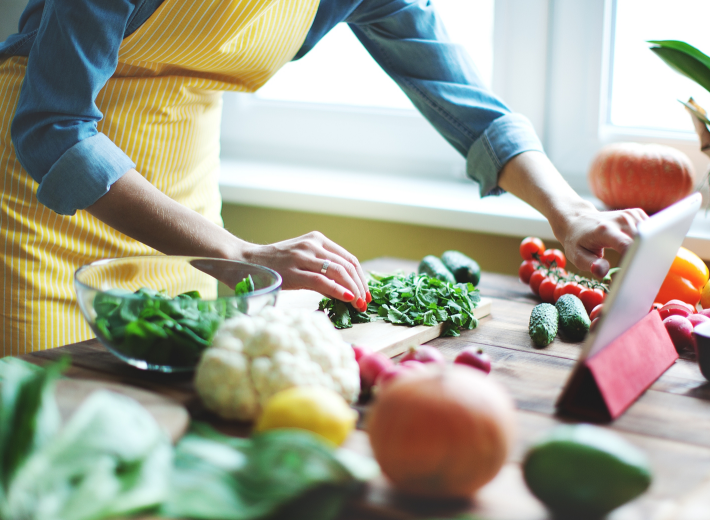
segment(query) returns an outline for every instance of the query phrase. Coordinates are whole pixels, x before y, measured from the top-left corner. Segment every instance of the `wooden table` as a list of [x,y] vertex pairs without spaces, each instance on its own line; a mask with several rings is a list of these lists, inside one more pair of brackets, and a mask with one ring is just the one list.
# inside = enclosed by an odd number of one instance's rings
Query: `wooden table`
[[[454,516],[466,512],[475,513],[485,519],[548,519],[547,512],[527,490],[522,478],[519,463],[531,442],[557,424],[571,419],[556,416],[554,404],[578,356],[581,345],[557,339],[545,349],[535,349],[527,333],[530,311],[537,301],[528,288],[513,277],[484,272],[479,286],[483,295],[493,298],[492,315],[481,320],[477,329],[464,332],[459,338],[439,338],[428,343],[439,348],[448,359],[453,359],[459,350],[470,345],[482,347],[493,359],[492,376],[508,389],[517,404],[518,442],[510,460],[495,479],[483,489],[472,503],[420,502],[397,496],[383,478],[371,483],[364,495],[350,502],[343,514],[343,519],[401,519]],[[710,518],[710,384],[703,377],[694,361],[686,356],[672,367],[619,419],[608,426],[648,453],[654,472],[652,488],[645,495],[613,513],[611,519],[655,519]],[[186,405],[193,418],[210,421],[219,428],[238,434],[248,433],[245,427],[225,424],[204,411],[195,395],[189,375],[156,374],[139,371],[116,359],[95,340],[26,355],[26,360],[43,363],[69,353],[74,360],[67,376],[125,383],[160,393]],[[377,259],[364,264],[366,269],[384,273],[395,268],[413,270],[417,266],[413,262],[391,259]],[[370,452],[366,434],[358,430],[348,441],[349,446],[361,452]],[[699,499],[704,516],[682,516],[695,507]]]

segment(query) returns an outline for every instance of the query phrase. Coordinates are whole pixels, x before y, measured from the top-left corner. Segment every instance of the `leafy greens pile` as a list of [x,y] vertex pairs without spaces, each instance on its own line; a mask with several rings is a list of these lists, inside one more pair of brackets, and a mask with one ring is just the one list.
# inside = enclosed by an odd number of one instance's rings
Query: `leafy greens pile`
[[205,425],[197,424],[174,448],[153,418],[144,408],[130,398],[106,391],[92,393],[62,428],[54,392],[55,384],[67,362],[40,368],[15,358],[0,359],[0,517],[4,520],[93,520],[144,512],[166,517],[225,520],[254,520],[270,518],[302,518],[326,520],[336,517],[345,499],[365,481],[378,475],[379,469],[373,460],[342,449],[336,450],[309,432],[298,430],[275,430],[245,439],[223,436]]
[[61,428],[60,414],[54,396],[54,386],[67,361],[43,369],[14,358],[0,359],[0,397],[2,404],[0,411],[0,518],[8,520],[90,520],[123,515],[159,505],[168,496],[172,449],[168,439],[148,412],[133,400],[117,394],[104,391],[95,392],[87,398],[65,426]]
[[[93,304],[96,315],[95,326],[98,335],[126,357],[143,360],[152,365],[195,366],[202,352],[210,343],[214,334],[221,323],[239,312],[246,312],[246,300],[223,298],[215,300],[202,300],[199,291],[189,291],[171,298],[165,292],[143,287],[132,293],[126,290],[114,289],[96,295]],[[235,286],[235,295],[240,296],[254,291],[254,284],[250,274]]]
[[479,291],[470,283],[452,284],[427,275],[413,273],[408,275],[398,274],[385,276],[369,273],[372,278],[368,283],[372,298],[366,313],[360,312],[349,304],[325,297],[319,304],[319,310],[326,312],[337,329],[350,328],[355,323],[363,323],[381,319],[390,323],[411,326],[422,325],[433,326],[440,322],[445,324],[444,336],[458,336],[460,330],[468,330],[477,327],[477,320],[472,313],[480,299]]

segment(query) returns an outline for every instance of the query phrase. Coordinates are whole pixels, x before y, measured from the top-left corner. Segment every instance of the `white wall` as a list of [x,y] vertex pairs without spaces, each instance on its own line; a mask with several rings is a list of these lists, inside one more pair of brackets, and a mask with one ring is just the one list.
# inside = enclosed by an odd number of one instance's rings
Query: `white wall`
[[4,41],[9,35],[17,32],[17,26],[19,18],[27,3],[27,0],[0,0],[0,41]]

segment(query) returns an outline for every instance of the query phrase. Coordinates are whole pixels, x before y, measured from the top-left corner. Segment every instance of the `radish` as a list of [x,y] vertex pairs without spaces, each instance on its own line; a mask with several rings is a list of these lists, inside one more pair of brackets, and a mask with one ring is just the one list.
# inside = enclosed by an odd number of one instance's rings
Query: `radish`
[[351,346],[355,355],[355,360],[358,361],[365,355],[370,354],[373,352],[371,348],[366,346],[352,345]]
[[397,377],[414,369],[410,367],[398,364],[394,364],[390,366],[383,369],[376,378],[374,386],[378,389],[382,388],[386,384],[390,381]]
[[358,361],[360,370],[360,374],[362,390],[366,392],[370,390],[374,384],[379,374],[384,370],[394,365],[393,362],[388,357],[383,354],[378,352],[368,354],[364,355]]
[[690,350],[694,349],[693,326],[689,319],[685,317],[677,315],[670,315],[662,321],[672,340],[675,347],[678,352],[685,350]]
[[400,360],[402,362],[409,360],[413,360],[425,363],[445,363],[445,359],[439,350],[434,347],[425,345],[422,345],[418,347],[411,347]]
[[705,315],[706,316],[710,317],[710,308],[706,309],[703,309],[697,312],[697,314]]
[[456,356],[454,363],[466,365],[479,370],[486,374],[490,373],[491,367],[491,360],[489,355],[484,352],[481,348],[471,347],[467,347]]
[[688,304],[679,300],[669,300],[659,311],[662,320],[672,315],[676,315],[681,316],[686,318],[691,315],[695,313],[695,309]]
[[699,324],[705,322],[710,321],[710,317],[706,315],[698,313],[689,316],[688,318],[692,325],[695,327]]

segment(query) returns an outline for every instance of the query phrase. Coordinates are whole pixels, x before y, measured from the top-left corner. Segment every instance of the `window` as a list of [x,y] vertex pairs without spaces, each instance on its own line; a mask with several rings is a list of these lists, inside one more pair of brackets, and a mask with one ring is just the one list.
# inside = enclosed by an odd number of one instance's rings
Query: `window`
[[[691,96],[710,109],[710,96],[700,87],[674,72],[649,50],[648,39],[683,39],[710,54],[710,35],[705,28],[710,12],[708,0],[601,0],[593,1],[511,0],[432,0],[444,18],[452,38],[466,46],[493,89],[510,107],[531,119],[552,161],[578,192],[588,193],[587,168],[598,149],[606,143],[625,140],[673,145],[690,156],[698,171],[708,171],[708,158],[699,152],[689,117],[678,100]],[[277,161],[406,175],[461,177],[465,167],[463,158],[434,131],[364,51],[346,26],[336,28],[304,60],[288,65],[256,95],[226,96],[222,146],[225,154],[253,160]],[[343,67],[326,78],[320,77],[303,90],[292,86],[320,73],[319,59]]]

